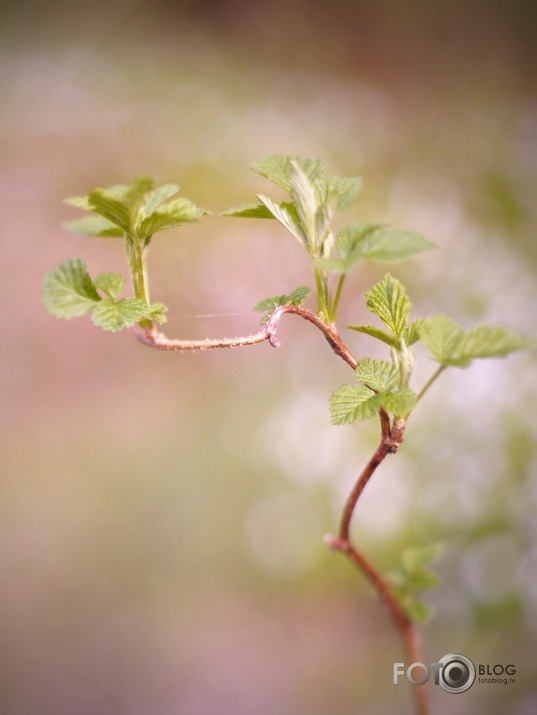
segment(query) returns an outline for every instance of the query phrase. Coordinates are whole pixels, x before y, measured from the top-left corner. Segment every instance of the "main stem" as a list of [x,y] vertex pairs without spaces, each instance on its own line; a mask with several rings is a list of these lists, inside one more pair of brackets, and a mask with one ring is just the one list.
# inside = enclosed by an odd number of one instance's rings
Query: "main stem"
[[[364,555],[357,550],[350,540],[350,531],[351,523],[357,503],[371,477],[388,454],[395,453],[403,440],[406,425],[403,420],[397,421],[391,428],[388,416],[382,409],[379,414],[381,423],[381,440],[376,450],[361,472],[350,493],[343,510],[338,537],[327,535],[324,540],[333,549],[342,552],[356,565],[376,591],[388,610],[397,629],[410,663],[420,662],[417,629],[392,592],[386,580]],[[413,686],[417,715],[429,715],[429,706],[426,686]]]

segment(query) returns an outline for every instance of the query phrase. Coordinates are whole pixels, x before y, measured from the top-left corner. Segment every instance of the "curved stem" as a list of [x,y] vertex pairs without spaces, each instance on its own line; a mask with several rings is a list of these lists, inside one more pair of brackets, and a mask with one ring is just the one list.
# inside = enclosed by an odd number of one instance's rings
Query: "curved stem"
[[153,326],[146,328],[139,325],[133,326],[132,331],[135,337],[144,344],[155,349],[166,351],[188,351],[240,347],[258,344],[268,340],[273,347],[280,347],[276,334],[281,319],[286,313],[296,314],[314,325],[321,331],[335,354],[342,358],[352,369],[356,369],[358,362],[344,342],[340,338],[334,325],[328,325],[315,314],[299,306],[286,305],[278,307],[274,310],[264,328],[256,333],[244,337],[196,340],[182,339],[173,339],[168,337]]
[[[333,549],[345,554],[366,578],[376,591],[390,614],[397,629],[405,651],[410,663],[421,661],[419,652],[418,633],[414,624],[398,601],[385,578],[371,563],[350,541],[350,528],[353,515],[358,501],[372,475],[388,454],[396,452],[403,440],[406,425],[403,420],[397,421],[390,430],[389,416],[383,410],[379,413],[381,425],[381,440],[376,450],[360,474],[345,504],[337,537],[329,535],[325,536],[325,542]],[[428,715],[429,711],[428,699],[426,685],[413,687],[417,715]]]
[[419,393],[417,397],[418,402],[425,394],[431,386],[435,381],[447,367],[446,365],[441,365],[433,374],[425,384]]

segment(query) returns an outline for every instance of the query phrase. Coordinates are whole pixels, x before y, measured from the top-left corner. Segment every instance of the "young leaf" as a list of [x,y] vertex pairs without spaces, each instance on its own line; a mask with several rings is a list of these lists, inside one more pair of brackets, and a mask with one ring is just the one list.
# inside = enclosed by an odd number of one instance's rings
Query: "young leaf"
[[121,274],[115,273],[101,273],[93,281],[94,286],[106,294],[109,298],[118,298],[125,289],[125,280]]
[[164,324],[167,320],[166,313],[168,309],[164,304],[160,303],[154,303],[149,306],[149,318],[156,321],[160,324]]
[[356,371],[357,380],[363,383],[376,392],[391,392],[397,387],[399,378],[397,369],[391,364],[385,361],[367,358],[362,358]]
[[[250,203],[252,204],[246,204],[224,211],[220,215],[224,216],[248,218],[273,219],[276,217],[274,215],[263,203],[257,204]],[[283,202],[279,205],[289,211],[290,204]]]
[[77,220],[64,223],[64,227],[74,233],[88,236],[105,237],[123,237],[124,232],[113,223],[104,217],[97,215],[89,215]]
[[306,174],[296,162],[291,161],[290,166],[291,196],[293,202],[296,207],[302,230],[302,234],[306,237],[307,241],[306,245],[310,253],[319,247],[319,236],[317,232],[317,215],[320,208],[320,204],[318,196],[314,186],[309,178]]
[[337,209],[339,210],[343,209],[355,201],[357,198],[362,186],[362,181],[361,177],[346,177],[332,176],[327,178],[327,187],[328,199],[334,201]]
[[150,215],[160,207],[165,202],[180,191],[180,186],[176,184],[164,184],[152,190],[146,195],[140,209],[140,214],[146,217]]
[[470,361],[468,358],[453,362],[453,357],[457,352],[460,344],[464,336],[464,329],[445,314],[441,314],[423,320],[419,328],[419,335],[434,359],[443,365],[448,365],[457,364],[461,366],[468,365]]
[[424,623],[430,619],[433,613],[432,608],[430,605],[424,602],[416,600],[410,600],[408,603],[404,604],[404,608],[407,615],[413,622]]
[[187,199],[179,198],[165,204],[162,208],[154,210],[150,215],[142,219],[136,229],[136,233],[139,239],[143,241],[148,239],[155,233],[162,230],[174,228],[181,225],[198,221],[202,215],[208,212],[199,208]]
[[405,259],[434,248],[434,244],[420,234],[414,232],[398,230],[390,228],[382,228],[373,232],[362,241],[359,247],[359,251],[362,258],[372,261],[386,263]]
[[338,236],[337,243],[338,250],[343,260],[352,258],[356,261],[363,259],[363,252],[361,249],[362,244],[377,232],[385,227],[383,224],[358,224],[360,225],[350,226],[343,229]]
[[417,342],[420,338],[420,328],[424,319],[418,318],[408,325],[403,335],[404,341],[407,346],[410,346]]
[[484,325],[477,327],[465,334],[457,347],[456,356],[458,359],[496,357],[502,357],[507,355],[514,351],[531,346],[531,341],[525,338],[509,332],[503,328]]
[[387,332],[374,326],[368,325],[346,325],[347,328],[366,334],[379,340],[393,347],[399,348],[399,341]]
[[428,545],[419,547],[412,547],[405,549],[401,557],[403,567],[407,573],[411,573],[421,569],[437,561],[444,549],[442,542]]
[[257,173],[290,192],[292,188],[291,173],[291,165],[293,161],[298,166],[312,182],[325,172],[324,162],[319,159],[315,159],[296,156],[274,155],[269,155],[254,163],[253,168]]
[[357,421],[363,421],[374,417],[380,406],[382,397],[365,385],[360,384],[355,386],[347,385],[343,386],[333,393],[330,400],[330,408],[332,423],[336,425],[350,423]]
[[260,193],[257,197],[273,216],[277,220],[294,236],[308,249],[308,238],[301,226],[299,218],[296,214],[296,210],[293,204],[290,205],[283,202],[279,203]]
[[95,307],[92,313],[92,321],[96,326],[108,331],[116,332],[132,325],[146,318],[150,318],[150,308],[142,300],[131,298],[126,298],[116,302],[112,299],[105,299],[99,302]]
[[92,310],[102,300],[97,292],[88,273],[85,261],[78,259],[71,259],[61,264],[47,274],[43,286],[43,300],[46,310],[55,318],[68,319],[81,316]]
[[393,278],[390,274],[386,274],[383,279],[376,284],[371,290],[366,293],[366,304],[369,310],[379,316],[381,319],[397,338],[402,336],[407,326],[408,318],[411,308],[411,304],[404,287],[398,280]]
[[113,187],[109,189],[95,189],[88,194],[88,200],[92,210],[96,213],[108,220],[118,227],[125,233],[130,235],[132,231],[131,217],[129,209],[123,198],[118,198],[126,187],[121,187]]
[[302,286],[295,289],[288,295],[273,296],[265,299],[256,304],[253,309],[255,311],[265,313],[261,321],[263,324],[267,320],[271,313],[278,307],[286,305],[293,305],[298,306],[302,304],[302,303],[310,292],[309,288],[305,286]]
[[401,388],[401,389],[385,394],[381,392],[381,406],[387,411],[398,417],[406,418],[415,406],[417,402],[417,396],[413,391],[408,388]]

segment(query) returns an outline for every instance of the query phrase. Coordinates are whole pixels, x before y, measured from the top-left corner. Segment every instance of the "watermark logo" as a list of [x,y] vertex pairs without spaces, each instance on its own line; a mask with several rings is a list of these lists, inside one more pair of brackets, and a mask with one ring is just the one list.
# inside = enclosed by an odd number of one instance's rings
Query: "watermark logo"
[[470,689],[478,677],[479,683],[512,684],[516,680],[512,676],[517,672],[514,664],[504,665],[500,664],[492,665],[481,665],[477,668],[469,658],[461,654],[455,653],[449,653],[436,662],[427,665],[420,662],[415,662],[406,667],[404,663],[394,663],[393,676],[393,682],[395,686],[404,675],[412,684],[417,686],[425,684],[432,675],[435,685],[440,685],[446,692],[458,694]]

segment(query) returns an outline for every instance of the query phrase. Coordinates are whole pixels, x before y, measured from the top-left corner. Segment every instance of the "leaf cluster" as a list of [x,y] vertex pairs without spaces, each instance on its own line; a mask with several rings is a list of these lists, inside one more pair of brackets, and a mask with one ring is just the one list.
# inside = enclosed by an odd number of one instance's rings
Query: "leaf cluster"
[[428,567],[438,559],[443,550],[443,544],[433,544],[428,546],[407,548],[402,554],[400,567],[388,574],[388,580],[392,586],[392,591],[410,619],[419,622],[425,622],[432,616],[431,606],[420,599],[420,592],[436,587],[438,583],[438,576]]
[[117,273],[102,273],[91,279],[85,263],[82,259],[71,259],[61,264],[47,274],[44,283],[43,298],[46,309],[54,318],[69,319],[91,313],[92,321],[96,326],[108,331],[116,332],[144,320],[155,320],[160,323],[166,322],[166,307],[160,303],[148,305],[141,299],[120,297],[125,287],[124,277]]
[[[331,417],[334,424],[343,424],[370,419],[381,409],[393,415],[395,419],[406,419],[428,387],[441,371],[449,366],[466,367],[474,358],[501,357],[532,344],[528,339],[511,333],[500,327],[480,326],[468,332],[444,314],[425,319],[409,320],[412,306],[404,285],[387,273],[379,282],[365,294],[367,308],[381,320],[385,327],[370,325],[347,325],[350,329],[366,334],[390,346],[391,362],[362,358],[356,371],[358,384],[343,386],[333,393],[330,402]],[[433,358],[440,363],[440,368],[419,395],[408,388],[415,357],[409,347],[422,340]]]
[[[384,224],[360,224],[344,228],[336,237],[333,231],[332,222],[335,212],[345,208],[356,200],[362,185],[362,178],[355,176],[347,177],[329,176],[323,160],[298,156],[270,155],[253,164],[253,170],[288,193],[287,200],[276,200],[264,194],[256,194],[257,202],[229,209],[222,215],[247,218],[275,219],[294,237],[301,243],[311,258],[315,275],[319,314],[329,322],[335,321],[340,294],[344,279],[349,270],[363,260],[382,262],[397,261],[433,248],[433,244],[418,233],[396,230]],[[340,274],[338,292],[332,297],[327,278],[331,272]]]
[[176,184],[166,184],[156,187],[153,178],[143,175],[133,180],[130,184],[95,189],[85,196],[73,197],[65,200],[67,204],[90,212],[89,216],[66,223],[65,227],[74,232],[88,236],[111,237],[128,237],[144,246],[148,245],[154,233],[197,221],[208,212],[199,208],[187,199],[177,196],[181,187]]

